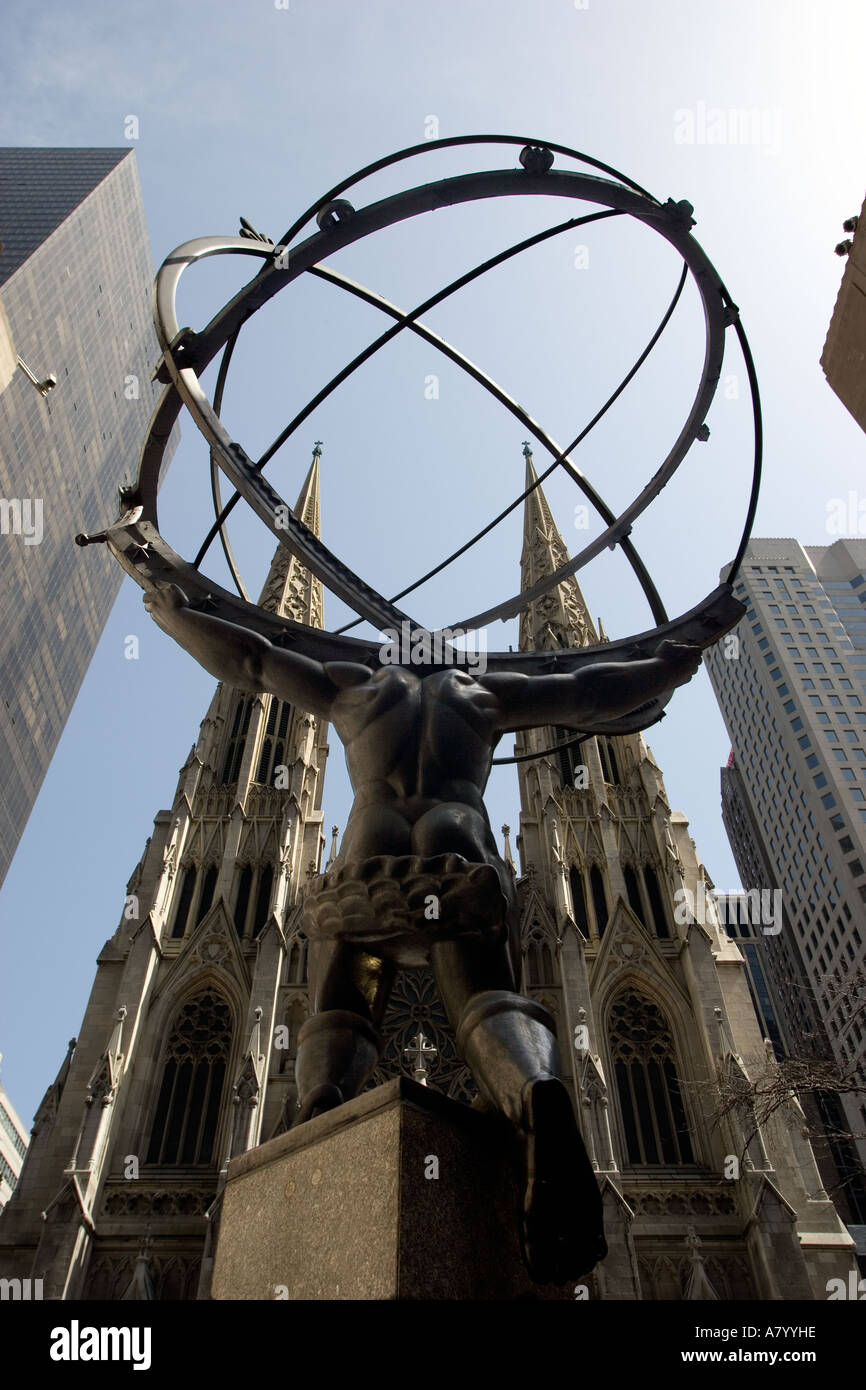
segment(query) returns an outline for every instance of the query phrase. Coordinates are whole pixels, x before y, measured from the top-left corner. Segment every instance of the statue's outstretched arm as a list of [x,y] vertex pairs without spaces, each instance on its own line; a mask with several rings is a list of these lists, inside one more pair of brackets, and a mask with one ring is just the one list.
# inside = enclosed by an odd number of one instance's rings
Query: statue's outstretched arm
[[265,638],[238,625],[189,608],[186,596],[175,584],[144,593],[144,604],[158,625],[191,654],[201,665],[218,679],[252,693],[272,693],[313,714],[327,716],[338,687],[327,675],[322,664],[305,656],[275,647]]
[[690,680],[700,664],[701,651],[698,647],[669,641],[661,642],[653,658],[591,664],[573,673],[547,676],[528,676],[520,674],[489,674],[482,679],[482,684],[496,696],[499,706],[498,727],[502,732],[548,724],[590,729],[593,724],[608,722],[633,710],[648,701]]

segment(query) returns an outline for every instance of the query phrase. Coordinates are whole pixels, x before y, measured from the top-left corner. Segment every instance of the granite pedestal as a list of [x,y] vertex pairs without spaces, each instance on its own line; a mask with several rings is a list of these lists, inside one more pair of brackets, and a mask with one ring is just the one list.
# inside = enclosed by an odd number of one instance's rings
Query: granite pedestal
[[573,1299],[573,1288],[533,1285],[521,1262],[517,1224],[520,1197],[519,1164],[513,1134],[500,1117],[475,1111],[403,1077],[385,1084],[233,1160],[229,1166],[216,1247],[212,1289],[214,1299],[367,1300],[504,1300]]

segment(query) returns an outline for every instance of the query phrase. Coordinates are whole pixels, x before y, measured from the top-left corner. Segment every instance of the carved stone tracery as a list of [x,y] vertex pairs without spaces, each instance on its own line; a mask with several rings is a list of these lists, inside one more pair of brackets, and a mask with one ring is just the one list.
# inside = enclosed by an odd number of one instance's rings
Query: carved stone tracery
[[429,1063],[428,1086],[454,1099],[471,1103],[477,1093],[471,1074],[458,1055],[454,1036],[439,998],[432,972],[428,969],[399,971],[392,991],[382,1028],[386,1041],[379,1065],[373,1074],[368,1089],[400,1075],[413,1075],[404,1052],[420,1029],[436,1049],[436,1056]]

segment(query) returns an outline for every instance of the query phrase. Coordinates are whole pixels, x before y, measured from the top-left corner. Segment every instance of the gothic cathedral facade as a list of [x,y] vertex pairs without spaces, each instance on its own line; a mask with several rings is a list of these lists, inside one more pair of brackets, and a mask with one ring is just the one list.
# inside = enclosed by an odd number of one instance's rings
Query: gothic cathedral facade
[[[299,889],[321,867],[326,845],[322,808],[328,725],[270,696],[251,697],[219,685],[180,777],[172,809],[161,813],[129,884],[122,922],[103,948],[81,1032],[40,1106],[19,1184],[0,1218],[0,1275],[43,1278],[45,1297],[65,1299],[207,1299],[219,1200],[228,1160],[290,1127],[295,1110],[294,1058],[297,1034],[309,1011]],[[716,1078],[742,1085],[769,1063],[738,947],[718,922],[709,895],[704,920],[679,921],[678,902],[711,886],[681,814],[670,809],[659,769],[641,735],[575,739],[570,730],[540,729],[517,735],[517,754],[546,753],[519,763],[521,988],[552,1011],[586,1144],[603,1193],[609,1257],[587,1281],[586,1296],[605,1299],[824,1299],[828,1279],[848,1276],[854,1246],[822,1184],[796,1099],[757,1130],[747,1104],[719,1115]],[[399,974],[385,1024],[385,1049],[371,1085],[403,1071],[467,1103],[474,1093],[427,971]],[[586,645],[600,640],[575,579],[524,609],[520,638],[522,649]],[[271,610],[322,627],[323,588],[282,548],[276,553],[260,602]],[[567,554],[540,486],[525,501],[523,587],[563,564]],[[318,448],[296,508],[305,523],[320,535]],[[527,488],[537,479],[526,447]]]

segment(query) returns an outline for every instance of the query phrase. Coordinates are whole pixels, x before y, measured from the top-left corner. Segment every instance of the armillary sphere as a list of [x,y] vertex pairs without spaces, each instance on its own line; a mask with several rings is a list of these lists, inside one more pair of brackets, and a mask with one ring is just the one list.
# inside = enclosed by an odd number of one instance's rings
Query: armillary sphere
[[[155,278],[154,319],[162,357],[155,376],[166,385],[147,430],[135,485],[121,490],[122,516],[102,534],[76,537],[80,545],[102,540],[142,589],[176,582],[192,604],[321,660],[351,660],[379,666],[379,641],[311,628],[254,605],[239,574],[225,528],[225,520],[241,496],[271,531],[325,586],[378,629],[421,628],[398,602],[489,532],[556,468],[562,468],[600,515],[606,529],[552,574],[484,611],[462,616],[437,631],[469,631],[512,617],[608,549],[621,548],[647,599],[655,626],[631,637],[569,650],[486,653],[487,667],[530,673],[569,672],[589,662],[652,655],[663,638],[707,648],[733,627],[745,612],[731,590],[750,535],[758,499],[762,437],[759,395],[753,361],[735,302],[693,234],[692,205],[684,201],[661,201],[613,168],[568,147],[519,136],[478,135],[427,141],[377,160],[340,183],[304,212],[275,245],[244,221],[239,237],[205,236],[185,243],[168,256]],[[268,461],[342,382],[401,332],[413,332],[458,365],[497,399],[553,459],[536,482],[451,556],[389,600],[353,572],[305,526],[263,475]],[[625,215],[645,224],[675,247],[683,262],[679,284],[661,323],[626,377],[577,438],[564,449],[494,381],[422,322],[422,315],[489,270],[545,241],[584,224]],[[630,536],[633,524],[667,484],[696,440],[707,439],[706,418],[719,380],[728,329],[735,332],[746,364],[754,421],[754,467],[743,532],[726,580],[689,611],[671,620]],[[391,325],[316,393],[256,462],[225,430],[219,415],[230,360],[242,327],[264,304],[303,275],[313,275],[381,310]],[[327,266],[332,254],[382,229],[441,207],[528,195],[592,204],[601,210],[574,216],[502,250],[407,312]],[[671,449],[640,493],[616,516],[569,457],[640,369],[671,317],[690,274],[704,307],[705,345],[701,375],[689,413]],[[156,490],[168,437],[184,405],[209,445],[215,518],[193,562],[182,559],[159,534]],[[344,197],[355,184],[378,171],[440,148],[480,145],[521,148],[516,166],[448,177],[412,187],[360,208]],[[178,326],[175,303],[180,276],[192,263],[217,255],[247,255],[263,263],[257,273],[200,332]],[[626,733],[646,728],[661,718],[672,691],[591,732]],[[202,573],[200,565],[217,534],[238,592],[233,595]],[[221,350],[223,354],[212,403],[202,388],[199,376]],[[220,471],[235,490],[225,506],[220,495]]]

